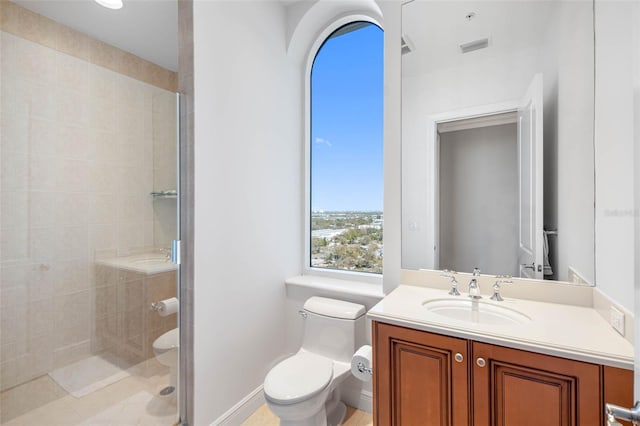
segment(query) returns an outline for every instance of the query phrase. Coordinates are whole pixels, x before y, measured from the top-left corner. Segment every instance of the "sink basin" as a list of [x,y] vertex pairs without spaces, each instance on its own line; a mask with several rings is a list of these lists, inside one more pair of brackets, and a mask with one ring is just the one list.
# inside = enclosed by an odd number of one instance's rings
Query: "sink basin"
[[96,263],[114,268],[127,270],[144,274],[155,274],[177,270],[179,267],[167,259],[165,255],[158,253],[143,253],[131,255],[100,259],[96,259]]
[[423,302],[423,306],[429,311],[435,314],[452,319],[471,323],[491,325],[508,325],[523,324],[531,321],[531,318],[526,315],[511,308],[480,300],[476,300],[465,298],[463,299],[434,299]]

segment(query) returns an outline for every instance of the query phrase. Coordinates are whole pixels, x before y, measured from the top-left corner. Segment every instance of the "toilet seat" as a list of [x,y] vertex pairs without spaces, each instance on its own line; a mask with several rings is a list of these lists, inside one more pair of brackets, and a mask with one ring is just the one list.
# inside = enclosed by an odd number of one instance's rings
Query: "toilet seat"
[[264,392],[267,399],[275,403],[283,405],[293,404],[311,398],[324,390],[330,382],[333,376],[333,363],[330,359],[308,352],[301,352],[284,360],[271,369],[265,378],[264,387]]
[[157,338],[153,343],[153,347],[154,351],[162,353],[170,350],[178,348],[179,344],[179,339],[178,328],[175,328],[166,332]]

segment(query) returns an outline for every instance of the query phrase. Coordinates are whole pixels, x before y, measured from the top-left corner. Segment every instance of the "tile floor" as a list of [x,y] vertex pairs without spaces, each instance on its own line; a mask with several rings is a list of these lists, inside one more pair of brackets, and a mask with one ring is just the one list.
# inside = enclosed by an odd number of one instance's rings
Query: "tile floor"
[[0,393],[0,425],[5,426],[128,426],[172,426],[176,419],[177,408],[170,398],[158,396],[159,391],[166,386],[169,380],[168,367],[163,366],[154,359],[150,359],[127,370],[130,376],[80,398],[73,397],[60,387],[48,376],[42,376],[27,383]]
[[[250,416],[241,426],[278,426],[279,424],[278,418],[271,412],[266,405],[263,405]],[[347,411],[345,419],[342,426],[373,426],[372,414],[347,406]]]
[[[119,381],[80,398],[73,397],[46,375],[1,393],[0,398],[0,425],[5,426],[170,426],[175,425],[176,415],[176,407],[169,398],[158,396],[159,391],[168,383],[168,368],[157,363],[153,358],[126,370],[132,375]],[[250,416],[241,426],[277,426],[279,421],[264,404]],[[373,422],[371,414],[348,406],[344,426],[372,426]]]

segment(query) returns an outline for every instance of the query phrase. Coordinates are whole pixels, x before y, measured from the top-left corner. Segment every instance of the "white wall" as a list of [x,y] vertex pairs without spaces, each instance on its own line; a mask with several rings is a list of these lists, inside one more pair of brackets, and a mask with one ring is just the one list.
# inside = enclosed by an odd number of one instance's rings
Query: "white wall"
[[554,56],[552,60],[557,71],[556,80],[545,91],[547,97],[554,98],[557,102],[546,102],[544,107],[553,106],[544,115],[545,125],[545,227],[550,230],[558,229],[558,236],[549,236],[550,244],[553,249],[551,263],[554,267],[554,279],[568,280],[568,266],[575,270],[590,283],[595,283],[594,259],[595,242],[594,221],[594,133],[592,120],[594,115],[593,63],[594,59],[593,44],[584,42],[593,38],[593,16],[591,2],[571,2],[563,1],[558,3],[558,18],[550,30],[546,42]]
[[[429,116],[463,108],[521,99],[534,74],[544,73],[545,121],[545,226],[551,229],[558,227],[561,236],[550,243],[559,245],[556,251],[564,254],[554,259],[554,268],[560,272],[559,279],[567,279],[567,266],[573,266],[593,283],[593,159],[591,118],[593,113],[590,108],[593,54],[582,40],[592,37],[587,31],[590,27],[590,4],[583,2],[545,3],[555,8],[554,20],[546,24],[547,35],[545,39],[521,48],[496,39],[488,50],[469,53],[458,65],[437,68],[427,73],[403,72],[402,87],[402,194],[402,263],[405,268],[434,267],[424,262],[432,248],[425,242],[432,239],[431,218],[429,214],[429,189],[432,185],[428,171],[424,165],[428,156],[426,142],[426,121]],[[420,55],[418,48],[402,60],[417,62],[411,55]],[[410,3],[404,7],[416,7],[421,3]],[[567,92],[576,94],[564,96]]]
[[260,385],[273,362],[282,354],[285,343],[285,278],[297,274],[302,263],[300,250],[301,218],[302,145],[300,139],[299,73],[295,72],[286,55],[286,27],[284,7],[278,2],[196,1],[194,7],[195,138],[195,192],[194,351],[194,425],[209,425]]
[[385,59],[384,70],[384,218],[384,229],[383,290],[386,295],[400,284],[401,256],[401,202],[402,176],[401,172],[402,162],[402,119],[401,114],[402,92],[401,69],[401,23],[402,15],[401,2],[393,0],[377,0],[384,16],[384,55]]
[[485,274],[507,274],[515,276],[518,272],[518,236],[517,231],[518,211],[517,128],[514,122],[510,124],[447,132],[440,135],[439,231],[440,235],[439,254],[439,269],[463,271],[476,266]]
[[633,2],[622,2],[596,1],[596,108],[595,112],[596,216],[596,284],[604,293],[627,308],[633,311],[634,253],[634,200],[634,147],[633,143],[634,131],[633,52],[633,32],[638,23],[633,20]]

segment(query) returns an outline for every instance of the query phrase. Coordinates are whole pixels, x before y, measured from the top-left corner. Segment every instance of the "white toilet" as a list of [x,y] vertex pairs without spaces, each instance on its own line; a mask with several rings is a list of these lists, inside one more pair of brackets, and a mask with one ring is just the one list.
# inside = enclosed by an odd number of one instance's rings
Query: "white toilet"
[[301,313],[305,319],[303,343],[299,351],[294,355],[282,361],[270,370],[265,379],[264,386],[264,393],[267,404],[271,411],[279,417],[281,426],[337,426],[343,421],[347,409],[340,399],[339,385],[350,375],[350,361],[356,349],[355,342],[356,331],[364,331],[365,307],[358,304],[320,297],[312,297],[305,302],[304,309]]
[[171,393],[175,388],[177,384],[178,346],[179,348],[179,333],[178,328],[175,328],[166,332],[157,338],[153,343],[153,349],[156,359],[162,364],[170,368],[170,381],[165,393],[167,394]]

